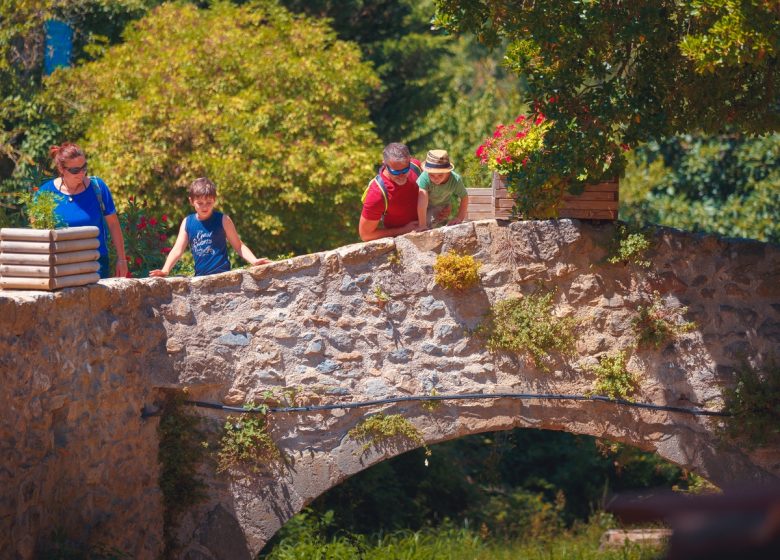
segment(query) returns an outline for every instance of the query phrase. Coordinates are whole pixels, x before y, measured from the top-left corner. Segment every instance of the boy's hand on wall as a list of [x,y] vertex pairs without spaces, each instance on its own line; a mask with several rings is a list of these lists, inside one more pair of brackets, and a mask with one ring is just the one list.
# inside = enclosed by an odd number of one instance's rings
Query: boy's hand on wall
[[265,258],[258,258],[250,265],[255,266],[266,264],[273,262],[272,260]]

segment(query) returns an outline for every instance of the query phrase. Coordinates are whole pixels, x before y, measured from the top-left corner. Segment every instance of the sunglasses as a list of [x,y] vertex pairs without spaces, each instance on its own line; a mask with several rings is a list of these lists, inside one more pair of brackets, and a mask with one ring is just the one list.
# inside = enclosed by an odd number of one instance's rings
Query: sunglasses
[[395,170],[391,168],[388,166],[386,166],[387,171],[392,175],[396,176],[405,174],[409,172],[411,168],[410,165],[400,170]]
[[86,163],[79,167],[65,167],[64,169],[69,173],[75,175],[80,173],[84,171],[86,171],[88,163],[84,162]]

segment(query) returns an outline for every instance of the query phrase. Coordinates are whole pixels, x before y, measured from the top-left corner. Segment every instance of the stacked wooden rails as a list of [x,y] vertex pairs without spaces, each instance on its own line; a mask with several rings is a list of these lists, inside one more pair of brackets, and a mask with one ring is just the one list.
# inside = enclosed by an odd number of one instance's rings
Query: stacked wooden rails
[[10,289],[54,290],[67,287],[80,286],[97,282],[99,278],[98,228],[93,226],[85,226],[50,230],[41,230],[22,228],[0,228],[0,288]]
[[[559,218],[572,218],[592,220],[617,220],[619,203],[619,184],[617,179],[597,184],[586,185],[583,192],[578,195],[565,194],[557,210]],[[513,196],[508,191],[503,177],[494,173],[492,189],[494,219],[510,219],[514,200]],[[480,218],[484,218],[486,209],[480,211]]]

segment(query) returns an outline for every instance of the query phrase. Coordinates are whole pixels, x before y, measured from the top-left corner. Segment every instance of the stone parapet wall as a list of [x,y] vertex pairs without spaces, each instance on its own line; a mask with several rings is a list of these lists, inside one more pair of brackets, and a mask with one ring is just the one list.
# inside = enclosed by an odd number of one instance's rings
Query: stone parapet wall
[[[46,294],[0,292],[0,357],[5,384],[0,391],[0,439],[4,458],[0,466],[0,557],[25,557],[56,528],[85,542],[106,542],[139,558],[154,558],[161,548],[162,508],[156,481],[157,419],[141,419],[141,407],[159,402],[158,390],[188,388],[191,398],[233,405],[260,401],[269,389],[307,404],[349,402],[407,395],[510,392],[584,394],[592,389],[595,375],[587,369],[606,353],[626,349],[630,368],[641,376],[639,402],[717,410],[722,406],[722,388],[733,385],[739,360],[762,361],[780,346],[780,248],[660,229],[654,234],[650,268],[603,262],[614,227],[561,220],[508,224],[484,221],[346,247],[210,277],[103,281],[97,286]],[[780,453],[774,448],[748,453],[720,443],[714,433],[718,420],[590,402],[523,402],[508,399],[445,403],[432,414],[415,403],[360,410],[271,415],[271,434],[289,461],[270,472],[215,473],[211,460],[201,470],[209,486],[209,498],[182,518],[177,535],[185,558],[250,557],[291,516],[321,493],[366,467],[409,449],[407,445],[365,452],[345,434],[366,415],[380,411],[405,414],[431,443],[484,431],[528,427],[573,431],[626,442],[657,453],[720,484],[739,479],[766,480],[780,475]],[[521,356],[489,353],[470,333],[495,301],[541,289],[555,291],[555,316],[574,316],[578,322],[575,356],[553,359],[544,373]],[[639,305],[647,305],[655,291],[670,305],[689,307],[684,319],[696,321],[696,329],[661,347],[636,350],[631,322]],[[433,283],[435,256],[452,249],[474,255],[482,263],[479,286],[462,293],[447,292]],[[202,410],[203,415],[222,422],[225,414]],[[381,305],[374,297],[378,288],[390,299]]]
[[111,546],[135,558],[156,558],[162,543],[162,510],[158,479],[156,422],[141,420],[141,408],[155,399],[149,374],[157,368],[169,368],[164,344],[165,332],[153,311],[167,293],[162,287],[138,282],[118,281],[50,294],[27,292],[0,292],[0,467],[0,559],[39,557],[47,545],[67,539],[96,550],[101,546]]

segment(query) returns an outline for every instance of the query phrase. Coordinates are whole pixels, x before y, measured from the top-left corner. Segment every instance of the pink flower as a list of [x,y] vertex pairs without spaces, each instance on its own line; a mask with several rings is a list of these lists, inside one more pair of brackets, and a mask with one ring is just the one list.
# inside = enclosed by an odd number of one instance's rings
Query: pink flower
[[161,217],[161,221],[163,222],[167,222],[168,218],[166,214],[163,214]]
[[496,163],[500,164],[501,162],[502,164],[502,159],[499,155],[497,158],[496,156]]
[[142,261],[141,257],[136,257],[135,259],[135,263],[138,267],[139,266],[142,264]]
[[623,151],[626,152],[630,150],[631,149],[629,145],[625,143],[622,143],[620,146]]
[[516,138],[523,138],[528,134],[525,132],[520,132],[516,134]]
[[540,113],[535,120],[534,124],[537,125],[538,125],[542,124],[545,120],[545,119],[544,115]]
[[528,161],[528,157],[526,157],[522,160],[521,164],[524,168],[525,167]]
[[511,163],[512,160],[510,156],[508,156],[504,158],[504,161],[507,163]]
[[160,234],[159,236],[159,240],[162,241],[166,241],[167,237],[165,234]]
[[170,252],[171,250],[171,248],[169,247],[165,247],[161,249],[161,253],[166,254]]
[[155,226],[158,223],[156,219],[152,217],[151,219],[150,217],[149,223],[151,226]]
[[480,145],[476,151],[476,156],[481,158],[485,150],[485,146],[484,145]]
[[522,123],[526,119],[525,115],[519,115],[515,120],[516,123]]

